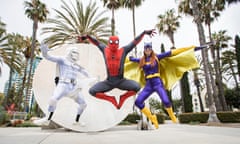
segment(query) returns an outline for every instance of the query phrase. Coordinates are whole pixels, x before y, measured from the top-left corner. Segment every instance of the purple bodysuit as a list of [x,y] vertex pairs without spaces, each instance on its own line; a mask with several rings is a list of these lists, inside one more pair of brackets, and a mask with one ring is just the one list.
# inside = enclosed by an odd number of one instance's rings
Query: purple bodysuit
[[[139,109],[143,109],[145,105],[144,102],[153,92],[156,92],[159,96],[166,108],[171,107],[171,103],[168,97],[162,81],[160,77],[159,69],[158,60],[159,61],[164,58],[166,57],[170,57],[171,55],[171,51],[170,51],[156,55],[158,59],[159,60],[156,59],[153,66],[150,65],[149,60],[150,62],[150,57],[146,57],[146,62],[144,66],[143,65],[143,69],[146,81],[146,84],[142,91],[139,94],[135,102],[135,104]],[[130,57],[130,61],[139,63],[141,61],[139,60],[141,59],[137,58]]]

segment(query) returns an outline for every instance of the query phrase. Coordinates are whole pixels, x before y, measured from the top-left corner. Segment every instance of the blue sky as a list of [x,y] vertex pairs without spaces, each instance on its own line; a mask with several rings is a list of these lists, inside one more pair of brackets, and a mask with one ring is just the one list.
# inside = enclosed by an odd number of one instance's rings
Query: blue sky
[[[18,33],[25,36],[32,36],[32,22],[24,14],[24,9],[23,2],[26,0],[2,0],[0,7],[0,17],[3,22],[7,24],[7,31],[10,33]],[[173,8],[177,9],[177,5],[175,4],[175,0],[146,0],[142,6],[136,9],[136,28],[137,34],[141,33],[144,29],[150,29],[154,28],[157,22],[157,17],[159,14],[163,14],[169,9]],[[213,24],[212,29],[213,32],[221,30],[227,30],[227,34],[233,37],[237,34],[240,35],[240,22],[239,18],[240,10],[240,4],[230,6],[224,11],[219,19]],[[192,21],[192,18],[188,17],[189,18],[183,17],[180,21],[180,29],[178,29],[175,35],[175,39],[176,47],[179,47],[191,45],[199,45],[197,29]],[[117,10],[115,14],[116,20],[116,29],[119,33],[118,35],[120,38],[120,45],[125,45],[129,43],[133,38],[132,29],[132,18],[131,11],[127,10]],[[153,40],[153,47],[159,49],[161,43],[164,43],[167,48],[171,46],[169,39],[165,36],[157,34],[156,36],[151,39],[146,36],[144,40]],[[40,0],[45,3],[50,11],[50,17],[54,17],[54,13],[52,9],[60,9],[61,1],[59,0]],[[3,90],[3,86],[5,82],[8,78],[8,71],[9,71],[7,66],[3,66],[3,72],[0,78],[0,92],[4,91]],[[40,41],[44,39],[44,37],[40,35],[41,31],[40,29],[45,25],[40,23],[37,37]],[[103,10],[101,0],[96,0],[99,6],[99,10]],[[110,11],[106,13],[110,18],[111,14]],[[141,51],[142,43],[140,43],[139,48]],[[75,2],[75,0],[66,0],[66,2],[71,1]],[[84,1],[85,5],[88,1]]]

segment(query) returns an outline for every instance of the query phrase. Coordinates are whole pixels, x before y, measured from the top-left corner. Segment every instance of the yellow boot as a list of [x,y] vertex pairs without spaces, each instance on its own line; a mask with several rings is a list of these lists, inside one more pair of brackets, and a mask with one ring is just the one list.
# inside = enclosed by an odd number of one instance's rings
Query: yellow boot
[[158,121],[156,115],[152,115],[150,111],[147,107],[144,107],[141,111],[142,113],[146,115],[149,120],[153,123],[156,129],[158,129],[159,126]]
[[177,119],[173,112],[172,107],[168,107],[170,108],[166,108],[166,110],[169,116],[174,123],[177,123]]

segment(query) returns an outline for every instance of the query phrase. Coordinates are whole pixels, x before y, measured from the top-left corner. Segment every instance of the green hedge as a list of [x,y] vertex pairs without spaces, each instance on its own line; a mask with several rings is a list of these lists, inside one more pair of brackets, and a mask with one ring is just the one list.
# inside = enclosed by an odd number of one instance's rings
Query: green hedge
[[32,123],[33,122],[26,121],[21,124],[18,124],[14,127],[39,127],[39,126]]
[[224,123],[240,123],[240,112],[218,112],[217,115],[220,121]]
[[2,106],[0,106],[0,125],[5,124],[8,120],[9,122],[9,116],[8,115]]
[[[207,112],[204,112],[200,113],[183,113],[178,115],[178,119],[180,123],[187,123],[196,122],[203,123],[207,123],[209,117],[209,113]],[[240,121],[240,112],[234,112],[231,111],[227,112],[217,112],[217,116],[220,121],[220,122],[227,123],[239,123]]]

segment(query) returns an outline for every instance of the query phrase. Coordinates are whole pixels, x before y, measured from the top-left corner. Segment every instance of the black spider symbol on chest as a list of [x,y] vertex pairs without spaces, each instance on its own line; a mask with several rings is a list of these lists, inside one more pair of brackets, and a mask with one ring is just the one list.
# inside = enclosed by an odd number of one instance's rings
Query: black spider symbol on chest
[[111,55],[111,59],[116,59],[116,56],[115,55]]

